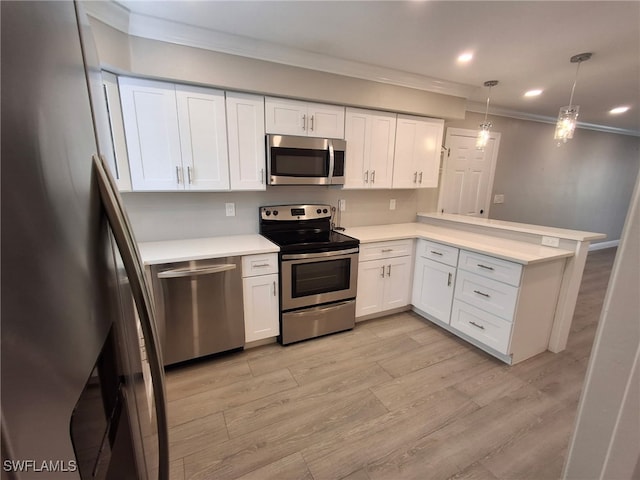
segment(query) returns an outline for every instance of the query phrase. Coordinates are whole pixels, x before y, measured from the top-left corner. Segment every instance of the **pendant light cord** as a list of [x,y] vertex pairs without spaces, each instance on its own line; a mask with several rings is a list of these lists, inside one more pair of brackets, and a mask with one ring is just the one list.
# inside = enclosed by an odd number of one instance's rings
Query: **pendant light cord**
[[583,62],[578,60],[577,65],[578,63],[577,67],[574,81],[573,86],[571,92],[569,106],[570,108],[572,105],[572,104],[575,88],[577,83],[578,75],[581,63]]
[[[489,89],[488,97],[487,98],[485,114],[484,123],[488,122],[487,121],[488,110],[489,106],[491,91],[492,86],[490,86]],[[575,85],[574,86],[575,88]]]

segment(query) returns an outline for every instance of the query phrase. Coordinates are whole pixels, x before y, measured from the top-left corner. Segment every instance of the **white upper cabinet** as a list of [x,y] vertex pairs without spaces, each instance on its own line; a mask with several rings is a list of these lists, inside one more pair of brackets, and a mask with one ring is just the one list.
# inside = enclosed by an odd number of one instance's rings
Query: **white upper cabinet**
[[345,138],[347,142],[345,183],[344,188],[391,188],[392,182],[396,128],[396,114],[351,108],[347,108],[345,119]]
[[405,115],[398,115],[397,121],[393,179],[393,188],[437,188],[444,120],[434,119]]
[[228,142],[230,177],[230,186],[232,190],[266,190],[265,165],[265,133],[264,96],[230,92],[226,93]]
[[120,99],[117,76],[109,72],[103,71],[102,74],[104,99],[106,103],[108,116],[110,138],[110,142],[104,142],[105,147],[103,152],[111,169],[117,186],[120,191],[130,191],[132,187],[129,170],[129,166]]
[[225,97],[224,91],[181,85],[175,85],[182,160],[182,173],[181,177],[183,188],[193,190],[229,190],[229,168],[226,132]]
[[119,77],[119,86],[130,168],[132,186],[133,190],[177,190],[184,187],[180,183],[180,170],[182,166],[177,111],[174,85],[166,83],[126,77]]
[[125,77],[119,77],[119,85],[131,175],[132,189],[138,191],[207,190],[229,190],[229,181],[224,91]]
[[265,97],[265,109],[266,133],[344,139],[345,114],[345,107],[340,106],[311,103],[272,97]]

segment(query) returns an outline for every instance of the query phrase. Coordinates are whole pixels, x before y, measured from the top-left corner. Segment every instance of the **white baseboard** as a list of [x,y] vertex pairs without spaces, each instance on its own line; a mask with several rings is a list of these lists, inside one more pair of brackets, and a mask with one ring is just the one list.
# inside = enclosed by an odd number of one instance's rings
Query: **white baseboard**
[[597,242],[599,243],[590,244],[588,251],[593,251],[610,248],[617,247],[619,244],[619,240],[611,240],[613,241]]

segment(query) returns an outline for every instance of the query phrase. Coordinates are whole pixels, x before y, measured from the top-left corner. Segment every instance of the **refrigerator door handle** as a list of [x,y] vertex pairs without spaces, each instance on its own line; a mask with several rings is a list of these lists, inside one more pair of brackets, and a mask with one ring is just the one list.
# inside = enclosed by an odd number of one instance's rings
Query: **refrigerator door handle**
[[158,433],[158,480],[169,480],[169,458],[168,425],[166,407],[166,398],[162,355],[155,320],[155,314],[149,291],[144,279],[144,274],[141,260],[136,244],[132,236],[129,222],[114,180],[109,171],[104,158],[93,155],[93,163],[101,199],[129,279],[132,293],[145,339],[145,344],[153,385],[153,392]]

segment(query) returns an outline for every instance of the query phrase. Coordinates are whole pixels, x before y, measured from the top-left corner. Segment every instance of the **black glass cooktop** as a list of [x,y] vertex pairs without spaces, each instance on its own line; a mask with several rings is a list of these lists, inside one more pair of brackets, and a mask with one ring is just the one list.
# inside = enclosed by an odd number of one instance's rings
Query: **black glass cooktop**
[[358,247],[359,240],[332,230],[332,206],[322,204],[302,204],[300,205],[283,205],[260,207],[259,212],[259,219],[260,233],[280,247],[281,252],[309,253],[347,249]]

